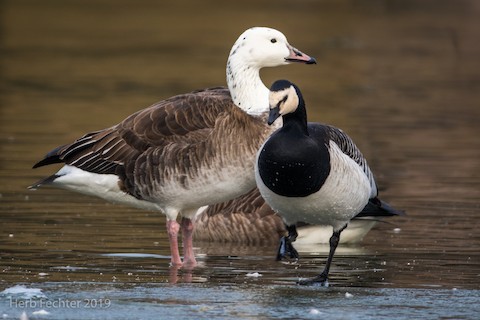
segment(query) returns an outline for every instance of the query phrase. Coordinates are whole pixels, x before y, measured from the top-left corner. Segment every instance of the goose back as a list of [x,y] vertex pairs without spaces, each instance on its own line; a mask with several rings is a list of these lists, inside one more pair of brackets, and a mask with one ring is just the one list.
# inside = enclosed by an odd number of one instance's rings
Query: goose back
[[377,186],[372,172],[368,164],[366,159],[351,138],[340,129],[326,124],[320,123],[308,122],[308,129],[309,135],[321,143],[328,144],[328,141],[332,141],[339,147],[341,151],[360,166],[368,179],[371,187],[371,193],[370,198],[376,197],[378,193]]

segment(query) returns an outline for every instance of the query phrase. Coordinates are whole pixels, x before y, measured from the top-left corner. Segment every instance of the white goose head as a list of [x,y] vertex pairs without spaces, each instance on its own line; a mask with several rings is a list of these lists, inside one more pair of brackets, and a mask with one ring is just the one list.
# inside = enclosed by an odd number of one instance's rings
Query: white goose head
[[227,83],[235,104],[251,115],[259,115],[268,112],[268,90],[261,80],[259,72],[261,68],[278,66],[288,64],[292,62],[299,62],[308,64],[312,64],[316,63],[315,59],[301,52],[289,44],[285,36],[279,31],[274,29],[263,27],[255,27],[247,30],[241,35],[232,47],[227,63]]

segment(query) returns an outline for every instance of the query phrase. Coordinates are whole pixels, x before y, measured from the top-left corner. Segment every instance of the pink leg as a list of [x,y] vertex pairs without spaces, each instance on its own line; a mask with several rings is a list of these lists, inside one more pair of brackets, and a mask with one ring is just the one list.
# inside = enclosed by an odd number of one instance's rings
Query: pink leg
[[193,232],[194,226],[192,220],[187,218],[182,218],[181,223],[183,242],[184,262],[186,266],[192,267],[196,266],[197,262],[196,261],[193,250]]
[[181,266],[182,262],[179,254],[178,243],[178,234],[180,227],[180,226],[176,220],[167,220],[166,226],[169,239],[171,255],[171,264],[174,266]]

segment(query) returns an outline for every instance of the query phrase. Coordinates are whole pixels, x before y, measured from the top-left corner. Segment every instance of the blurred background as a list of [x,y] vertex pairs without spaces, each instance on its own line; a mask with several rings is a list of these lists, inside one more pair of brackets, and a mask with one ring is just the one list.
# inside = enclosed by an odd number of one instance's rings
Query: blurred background
[[[231,46],[244,29],[254,26],[270,26],[283,32],[293,46],[317,59],[317,66],[291,65],[261,71],[266,86],[281,77],[299,84],[306,100],[310,120],[328,123],[344,129],[363,151],[376,175],[382,198],[396,207],[406,210],[409,215],[379,224],[368,235],[353,256],[339,254],[334,261],[341,270],[332,269],[332,275],[371,286],[384,282],[393,287],[452,286],[478,289],[480,269],[479,235],[480,195],[480,40],[480,2],[473,0],[377,0],[221,1],[31,0],[1,0],[0,6],[0,265],[2,272],[0,288],[19,281],[43,281],[37,274],[44,271],[50,274],[49,280],[101,280],[126,277],[125,270],[139,264],[146,270],[168,270],[168,258],[137,261],[107,258],[100,255],[118,252],[169,255],[163,215],[108,204],[96,199],[51,188],[31,192],[25,188],[40,178],[56,171],[56,166],[32,170],[31,166],[53,148],[77,138],[87,132],[114,125],[133,112],[173,95],[211,86],[225,85],[225,65]],[[225,247],[214,246],[203,261],[212,268],[221,263]],[[272,248],[236,248],[240,254],[270,256]],[[382,268],[380,273],[344,274],[354,265],[357,269]],[[208,278],[226,282],[226,277],[215,273]],[[81,268],[82,272],[65,272],[65,266]],[[145,281],[137,267],[138,281]]]

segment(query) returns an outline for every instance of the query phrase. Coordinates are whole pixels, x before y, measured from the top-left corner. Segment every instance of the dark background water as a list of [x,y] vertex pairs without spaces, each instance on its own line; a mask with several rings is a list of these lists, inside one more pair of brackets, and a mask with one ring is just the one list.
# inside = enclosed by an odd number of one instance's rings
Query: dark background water
[[[162,312],[166,315],[192,312],[197,317],[270,317],[282,315],[297,317],[329,316],[335,318],[415,316],[474,318],[480,295],[480,241],[478,220],[480,213],[480,41],[480,3],[476,1],[403,1],[244,1],[235,3],[210,1],[0,1],[0,217],[0,290],[19,284],[42,288],[50,298],[97,296],[99,292],[115,300],[118,308],[83,313],[84,317],[122,318],[122,306],[138,314],[138,319]],[[196,251],[202,266],[191,271],[169,269],[168,246],[163,215],[108,204],[96,199],[48,188],[32,192],[25,187],[58,168],[30,169],[33,163],[55,146],[68,142],[89,131],[111,126],[136,111],[166,97],[200,88],[225,84],[225,63],[231,46],[241,32],[252,26],[271,26],[284,32],[292,45],[317,58],[316,66],[295,65],[264,70],[261,76],[268,87],[275,79],[286,78],[298,84],[305,94],[310,120],[329,123],[342,128],[358,143],[375,173],[383,198],[409,215],[376,225],[360,245],[340,247],[331,271],[332,289],[296,288],[295,279],[316,274],[323,263],[326,247],[305,254],[299,265],[280,264],[271,260],[275,248],[198,244]],[[69,310],[49,310],[51,319],[73,317]],[[0,313],[17,317],[21,312],[5,303]],[[257,271],[263,276],[254,279],[245,275]],[[345,291],[353,292],[355,299],[345,299]],[[174,287],[164,285],[171,282],[188,283]],[[291,309],[284,307],[293,295]],[[236,306],[238,299],[249,305]]]

